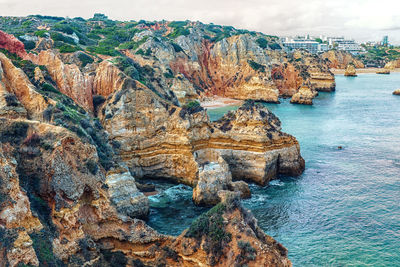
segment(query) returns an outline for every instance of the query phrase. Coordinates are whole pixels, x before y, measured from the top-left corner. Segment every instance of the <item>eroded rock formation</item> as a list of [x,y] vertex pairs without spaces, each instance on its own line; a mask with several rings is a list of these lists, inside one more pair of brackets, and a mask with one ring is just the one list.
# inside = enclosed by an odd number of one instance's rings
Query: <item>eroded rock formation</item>
[[[335,84],[327,67],[306,52],[291,60],[281,51],[278,38],[238,31],[228,36],[229,29],[222,35],[205,38],[204,33],[209,32],[202,23],[190,22],[188,32],[170,39],[158,39],[155,31],[165,30],[164,35],[177,33],[167,22],[146,26],[131,39],[136,43],[116,56],[94,55],[84,51],[61,53],[60,44],[47,34],[37,38],[33,53],[27,54],[18,40],[3,34],[1,46],[7,50],[0,59],[0,261],[12,266],[25,265],[107,266],[113,263],[121,266],[154,265],[181,266],[233,265],[265,266],[291,266],[285,248],[262,232],[253,216],[238,204],[238,198],[250,197],[251,193],[245,180],[264,185],[281,174],[300,175],[305,168],[297,139],[281,131],[279,119],[262,105],[248,101],[235,112],[230,113],[213,123],[196,100],[213,95],[278,102],[278,96],[296,96],[299,85],[306,81],[310,82],[310,90],[331,90]],[[192,226],[178,237],[162,235],[141,221],[150,213],[148,199],[137,189],[136,180],[145,177],[168,179],[195,187],[193,200],[200,205],[217,205],[194,222]],[[71,38],[74,44],[79,45],[80,36],[60,32],[58,38]],[[37,29],[52,29],[37,19],[33,23]],[[103,22],[94,21],[84,25],[106,26]],[[223,235],[216,239],[214,230]]]
[[295,95],[293,95],[290,102],[295,104],[299,104],[312,105],[313,103],[313,99],[318,93],[310,88],[310,86],[306,84],[303,84],[303,85]]
[[347,52],[338,50],[331,50],[322,54],[321,58],[328,60],[329,62],[329,68],[344,69],[350,64],[352,64],[357,68],[365,68],[364,64],[360,61],[354,58],[353,55]]
[[355,66],[351,64],[350,64],[346,67],[345,74],[343,75],[353,77],[357,76]]

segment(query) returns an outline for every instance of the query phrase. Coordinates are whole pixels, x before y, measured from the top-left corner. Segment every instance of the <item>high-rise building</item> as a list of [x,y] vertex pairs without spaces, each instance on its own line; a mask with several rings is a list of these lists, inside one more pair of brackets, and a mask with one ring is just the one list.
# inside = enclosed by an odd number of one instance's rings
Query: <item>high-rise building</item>
[[388,41],[388,36],[384,36],[382,40],[382,45],[384,46],[388,46],[389,42]]

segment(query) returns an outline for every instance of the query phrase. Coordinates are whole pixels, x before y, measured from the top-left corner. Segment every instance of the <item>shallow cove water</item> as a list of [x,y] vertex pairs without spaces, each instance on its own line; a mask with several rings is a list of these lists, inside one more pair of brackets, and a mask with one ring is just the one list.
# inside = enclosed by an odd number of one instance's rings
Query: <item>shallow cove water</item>
[[[289,251],[289,257],[294,266],[400,266],[400,96],[393,96],[391,92],[400,87],[400,73],[393,73],[389,75],[363,74],[356,77],[336,76],[337,91],[333,93],[321,93],[314,101],[314,106],[293,105],[283,99],[281,104],[266,104],[280,118],[284,131],[293,135],[299,140],[302,154],[306,161],[306,169],[303,175],[297,178],[282,177],[263,188],[251,184],[252,198],[242,202],[246,207],[252,210],[263,230],[283,244]],[[189,226],[192,220],[206,209],[195,207],[191,201],[191,188],[182,185],[174,186],[165,184],[160,187],[162,193],[149,198],[152,206],[149,224],[161,232],[176,235]],[[212,120],[220,118],[228,108],[208,110],[209,115]]]

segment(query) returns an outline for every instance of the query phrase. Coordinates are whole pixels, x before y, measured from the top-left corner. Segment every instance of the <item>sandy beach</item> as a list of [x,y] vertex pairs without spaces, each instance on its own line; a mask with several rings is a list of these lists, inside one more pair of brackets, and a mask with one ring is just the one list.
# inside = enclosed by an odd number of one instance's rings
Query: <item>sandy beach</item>
[[[357,74],[370,73],[376,73],[381,68],[359,68],[355,70]],[[331,70],[333,74],[343,74],[345,73],[345,69],[336,69],[332,68]],[[400,72],[400,68],[395,68],[397,69],[392,69],[389,71],[394,72]]]
[[215,96],[213,97],[208,99],[200,103],[203,108],[211,109],[216,108],[228,106],[233,106],[240,105],[244,102],[241,100],[240,100],[229,98],[227,98]]

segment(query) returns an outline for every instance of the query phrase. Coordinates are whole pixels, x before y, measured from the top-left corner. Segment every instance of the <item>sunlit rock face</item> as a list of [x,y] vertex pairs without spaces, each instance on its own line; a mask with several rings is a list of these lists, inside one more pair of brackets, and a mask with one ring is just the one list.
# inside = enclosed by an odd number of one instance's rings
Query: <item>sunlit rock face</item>
[[[245,100],[249,99],[278,103],[278,96],[295,96],[305,81],[310,83],[309,90],[328,90],[333,84],[330,74],[320,60],[304,52],[292,58],[281,50],[279,38],[224,27],[207,36],[211,29],[199,22],[188,22],[189,27],[185,33],[171,37],[177,31],[166,22],[157,22],[150,26],[138,24],[133,37],[128,41],[139,42],[125,49],[114,47],[109,56],[83,50],[63,53],[61,47],[66,44],[45,33],[40,37],[25,37],[36,43],[27,54],[21,41],[0,31],[0,48],[6,49],[0,56],[0,260],[10,266],[30,265],[105,266],[116,264],[123,266],[159,265],[176,266],[240,265],[259,266],[290,266],[286,249],[261,231],[252,215],[240,206],[238,199],[251,196],[249,186],[243,180],[265,185],[280,174],[299,175],[305,169],[297,139],[281,131],[279,119],[266,108],[251,101],[215,122],[210,122],[206,112],[197,102],[205,97],[221,96]],[[141,220],[149,215],[149,200],[137,188],[136,179],[149,178],[167,179],[194,186],[193,200],[197,205],[217,206],[178,237],[161,235]],[[39,18],[33,18],[32,23],[35,29],[56,32],[63,38],[71,38],[69,45],[82,46],[80,41],[95,42],[73,33],[58,32],[56,25],[43,24]],[[104,21],[87,21],[82,27],[106,27]],[[215,241],[213,230],[223,234],[223,238]]]
[[110,138],[120,143],[119,153],[122,159],[136,177],[163,177],[194,186],[198,182],[199,170],[199,164],[196,160],[196,154],[206,149],[213,149],[219,152],[222,157],[228,164],[234,179],[242,179],[251,180],[264,185],[271,179],[275,178],[277,174],[300,174],[304,168],[304,162],[300,155],[298,143],[295,138],[281,132],[279,120],[267,109],[252,102],[239,109],[236,113],[229,113],[218,122],[210,123],[207,114],[198,106],[190,108],[180,108],[167,103],[141,84],[133,81],[127,80],[123,88],[107,101],[101,113],[101,120],[110,134]]
[[12,35],[6,33],[0,30],[0,48],[3,48],[11,52],[16,54],[22,58],[24,58],[27,54],[25,50],[24,44]]
[[293,95],[290,102],[294,104],[298,104],[311,105],[313,104],[313,98],[318,95],[318,93],[310,88],[310,85],[304,84],[295,95]]
[[321,55],[322,59],[326,59],[328,62],[329,68],[346,69],[347,65],[352,64],[357,68],[364,68],[364,64],[360,61],[353,57],[353,55],[347,52],[338,50],[332,50],[326,52]]
[[355,66],[351,64],[349,64],[346,68],[345,73],[344,75],[346,76],[353,77],[357,76]]

